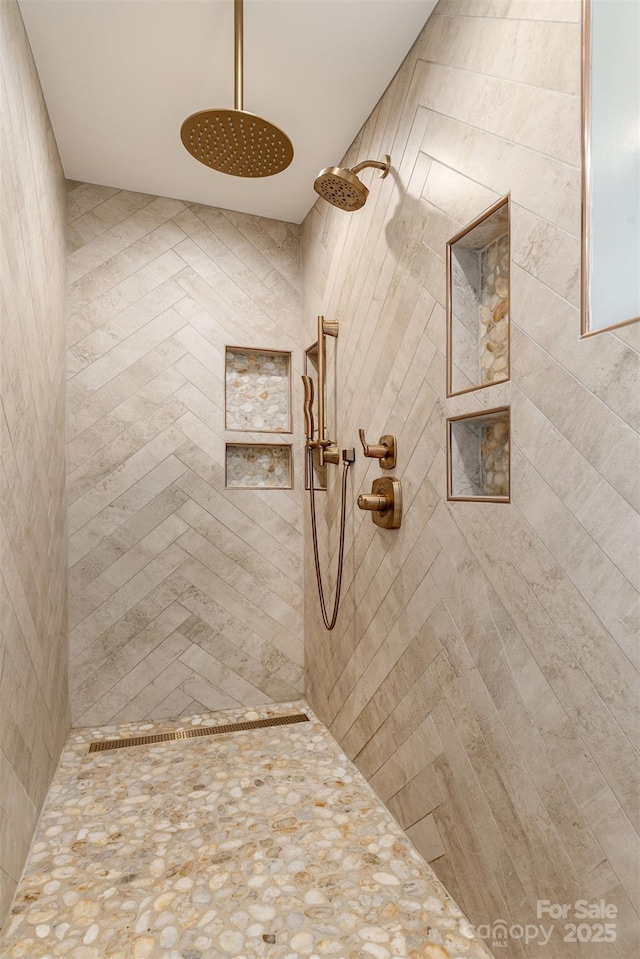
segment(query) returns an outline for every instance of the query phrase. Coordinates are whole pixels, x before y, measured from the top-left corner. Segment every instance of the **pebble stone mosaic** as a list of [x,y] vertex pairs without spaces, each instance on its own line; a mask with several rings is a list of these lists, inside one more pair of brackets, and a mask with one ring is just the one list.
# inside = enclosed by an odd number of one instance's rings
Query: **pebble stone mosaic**
[[226,484],[228,488],[292,488],[291,468],[291,447],[287,445],[275,445],[226,444]]
[[488,245],[481,255],[480,353],[481,377],[481,385],[505,381],[509,376],[508,338],[509,310],[509,236],[505,235]]
[[226,348],[226,430],[291,432],[290,401],[290,354],[275,353]]
[[509,425],[508,416],[504,414],[485,426],[482,431],[481,448],[482,478],[482,487],[483,495],[492,496],[509,496]]
[[471,415],[467,417],[458,417],[451,421],[449,453],[451,467],[451,492],[454,498],[508,497],[510,491],[509,444],[510,440],[509,409],[490,411],[484,415]]
[[[0,954],[7,959],[255,959],[324,959],[490,959],[490,953],[427,865],[326,730],[303,702],[205,714],[182,720],[72,730],[47,797],[23,879],[20,883]],[[153,734],[201,725],[242,722],[305,711],[311,722],[91,753],[87,751],[93,741]]]

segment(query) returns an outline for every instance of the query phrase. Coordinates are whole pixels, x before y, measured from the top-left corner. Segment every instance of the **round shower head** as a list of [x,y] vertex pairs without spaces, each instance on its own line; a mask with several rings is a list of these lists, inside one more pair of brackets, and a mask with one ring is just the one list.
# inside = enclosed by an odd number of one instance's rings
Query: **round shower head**
[[314,189],[325,200],[340,209],[350,212],[357,210],[364,206],[369,193],[368,188],[362,183],[357,174],[365,168],[372,167],[380,170],[380,178],[386,178],[390,168],[390,155],[385,155],[384,161],[367,160],[360,163],[351,169],[332,167],[326,168],[319,173],[314,183]]
[[336,167],[330,167],[321,171],[314,183],[314,189],[320,196],[337,208],[347,211],[354,211],[364,206],[369,192],[367,187],[361,182],[357,175],[350,170]]
[[213,169],[223,173],[243,177],[265,177],[277,174],[287,168],[293,159],[294,151],[290,140],[281,129],[268,121],[247,111],[235,109],[212,109],[194,113],[183,122],[180,132],[182,143],[193,157]]
[[258,178],[275,175],[287,168],[293,159],[294,151],[290,140],[281,129],[268,121],[243,109],[243,0],[234,0],[234,34],[235,38],[234,77],[234,109],[212,109],[197,112],[188,117],[181,126],[180,134],[183,145],[194,158],[216,171],[234,176]]

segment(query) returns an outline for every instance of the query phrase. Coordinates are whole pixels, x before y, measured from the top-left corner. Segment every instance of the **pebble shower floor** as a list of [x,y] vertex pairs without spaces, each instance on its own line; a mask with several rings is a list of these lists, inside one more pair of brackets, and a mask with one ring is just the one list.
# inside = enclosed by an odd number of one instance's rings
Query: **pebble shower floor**
[[[451,898],[362,777],[304,702],[204,714],[183,720],[72,730],[48,795],[0,951],[11,959],[148,959],[324,959],[490,959],[490,955]],[[196,726],[238,723],[304,712],[311,722],[89,753],[91,742],[167,732]]]

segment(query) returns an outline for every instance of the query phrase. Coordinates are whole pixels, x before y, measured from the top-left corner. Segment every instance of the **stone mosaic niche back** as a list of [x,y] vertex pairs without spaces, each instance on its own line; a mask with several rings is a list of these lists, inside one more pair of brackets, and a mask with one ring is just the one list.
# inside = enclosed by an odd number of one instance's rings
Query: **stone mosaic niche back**
[[482,385],[507,380],[509,375],[508,367],[509,265],[509,238],[505,235],[488,246],[481,254],[480,313],[480,380]]
[[290,379],[290,353],[226,347],[225,389],[226,393],[225,411],[225,426],[227,430],[268,432],[291,432]]
[[245,489],[266,488],[264,489],[292,489],[292,473],[291,446],[282,444],[227,444],[226,449],[226,488]]
[[508,202],[502,201],[496,210],[479,218],[449,243],[448,321],[449,325],[449,396],[505,381],[509,378],[509,288],[510,248]]
[[509,461],[510,417],[509,408],[503,408],[486,413],[454,418],[449,421],[449,446],[450,480],[449,499],[482,499],[487,498],[508,501],[510,490],[510,466]]

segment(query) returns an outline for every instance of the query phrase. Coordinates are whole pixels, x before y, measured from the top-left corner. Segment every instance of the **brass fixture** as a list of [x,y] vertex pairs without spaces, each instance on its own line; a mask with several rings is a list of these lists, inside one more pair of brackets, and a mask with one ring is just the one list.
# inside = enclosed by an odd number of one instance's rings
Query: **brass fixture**
[[104,751],[158,743],[182,741],[187,739],[198,738],[268,727],[301,723],[310,721],[308,716],[303,713],[272,717],[271,719],[255,720],[239,723],[214,726],[199,726],[186,729],[180,729],[170,732],[116,739],[101,740],[90,744],[89,754]]
[[329,440],[321,444],[319,439],[314,439],[315,428],[312,408],[314,393],[313,380],[307,375],[302,375],[304,391],[304,400],[303,407],[305,423],[306,448],[312,451],[318,449],[319,465],[323,466],[328,463],[336,465],[340,460],[339,448]]
[[338,448],[335,444],[331,443],[319,452],[320,466],[327,464],[337,465],[340,461],[340,452]]
[[313,441],[315,430],[313,412],[314,387],[312,378],[307,375],[302,375],[304,394],[303,409],[305,424],[305,434],[307,449]]
[[314,189],[323,199],[340,209],[351,212],[363,207],[367,199],[369,191],[356,174],[366,168],[375,168],[380,170],[379,178],[385,179],[390,169],[391,160],[390,155],[384,154],[384,161],[370,160],[363,161],[350,169],[334,167],[326,168],[319,173],[314,183]]
[[391,469],[396,466],[397,454],[397,447],[395,435],[387,434],[380,437],[379,444],[373,444],[371,445],[366,442],[364,429],[359,429],[359,437],[363,448],[364,456],[370,458],[378,458],[381,469]]
[[395,477],[380,477],[373,481],[371,494],[361,494],[357,500],[358,508],[372,512],[372,519],[377,526],[387,529],[397,529],[401,527],[402,509],[402,493],[400,480]]
[[268,121],[243,109],[243,0],[234,0],[235,54],[234,89],[234,109],[213,109],[196,112],[183,121],[180,132],[182,143],[190,154],[197,160],[215,170],[230,175],[255,178],[275,175],[287,168],[293,159],[294,151],[290,140],[281,129]]
[[312,378],[303,374],[304,399],[305,443],[307,456],[311,521],[315,568],[321,613],[326,630],[333,630],[336,624],[340,603],[343,570],[346,521],[346,502],[348,471],[355,458],[355,448],[342,450],[343,470],[341,488],[341,503],[338,566],[332,614],[328,615],[320,566],[315,500],[314,467],[314,450],[318,453],[319,465],[340,463],[340,452],[336,444],[326,438],[325,406],[326,396],[326,355],[325,342],[326,336],[338,337],[339,325],[337,321],[328,321],[322,316],[318,316],[317,364],[318,374],[318,429],[316,434],[313,412],[314,388]]

